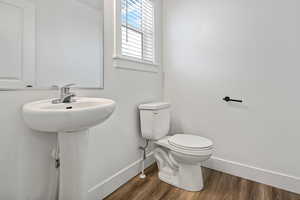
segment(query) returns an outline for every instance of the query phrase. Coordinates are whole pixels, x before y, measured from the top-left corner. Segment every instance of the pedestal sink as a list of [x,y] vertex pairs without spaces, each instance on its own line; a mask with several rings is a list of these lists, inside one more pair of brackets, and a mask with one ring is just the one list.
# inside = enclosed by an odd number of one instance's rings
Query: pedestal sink
[[52,133],[58,133],[58,137],[60,161],[59,197],[59,200],[85,200],[87,197],[86,170],[88,147],[88,136],[89,128],[102,123],[113,113],[116,105],[114,101],[112,100],[100,98],[88,98],[82,97],[80,98],[75,98],[75,102],[53,104],[53,99],[44,100],[28,103],[23,106],[23,116],[24,120],[29,127],[35,130]]

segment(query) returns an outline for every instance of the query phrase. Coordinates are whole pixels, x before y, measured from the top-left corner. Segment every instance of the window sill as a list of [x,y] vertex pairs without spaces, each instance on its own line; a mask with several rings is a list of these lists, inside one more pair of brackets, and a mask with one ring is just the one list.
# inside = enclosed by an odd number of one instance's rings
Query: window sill
[[128,70],[145,72],[154,73],[158,73],[159,71],[159,64],[143,62],[143,61],[133,59],[121,56],[114,56],[113,59],[113,66],[117,68],[122,69]]

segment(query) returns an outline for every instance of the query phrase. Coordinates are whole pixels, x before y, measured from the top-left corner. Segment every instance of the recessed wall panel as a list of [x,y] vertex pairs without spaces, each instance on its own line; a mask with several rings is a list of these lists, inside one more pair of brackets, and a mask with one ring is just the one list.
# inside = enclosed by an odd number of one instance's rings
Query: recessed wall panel
[[17,7],[0,1],[0,79],[13,79],[17,80],[22,78],[22,32],[23,27],[22,17],[23,19],[22,13],[22,9]]

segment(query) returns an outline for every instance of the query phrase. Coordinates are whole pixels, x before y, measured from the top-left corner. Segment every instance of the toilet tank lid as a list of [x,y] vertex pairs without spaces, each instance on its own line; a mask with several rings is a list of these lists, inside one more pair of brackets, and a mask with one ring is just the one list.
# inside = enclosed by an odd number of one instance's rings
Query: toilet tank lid
[[158,110],[165,109],[170,107],[170,103],[164,102],[154,102],[150,103],[144,104],[139,105],[139,109],[142,110]]

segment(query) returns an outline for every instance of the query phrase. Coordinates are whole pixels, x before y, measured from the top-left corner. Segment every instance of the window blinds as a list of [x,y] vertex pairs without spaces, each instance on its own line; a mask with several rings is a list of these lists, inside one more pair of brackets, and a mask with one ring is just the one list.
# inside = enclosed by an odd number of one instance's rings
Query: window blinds
[[121,28],[122,36],[121,55],[126,56],[144,61],[154,63],[154,8],[152,0],[121,0],[122,24]]

